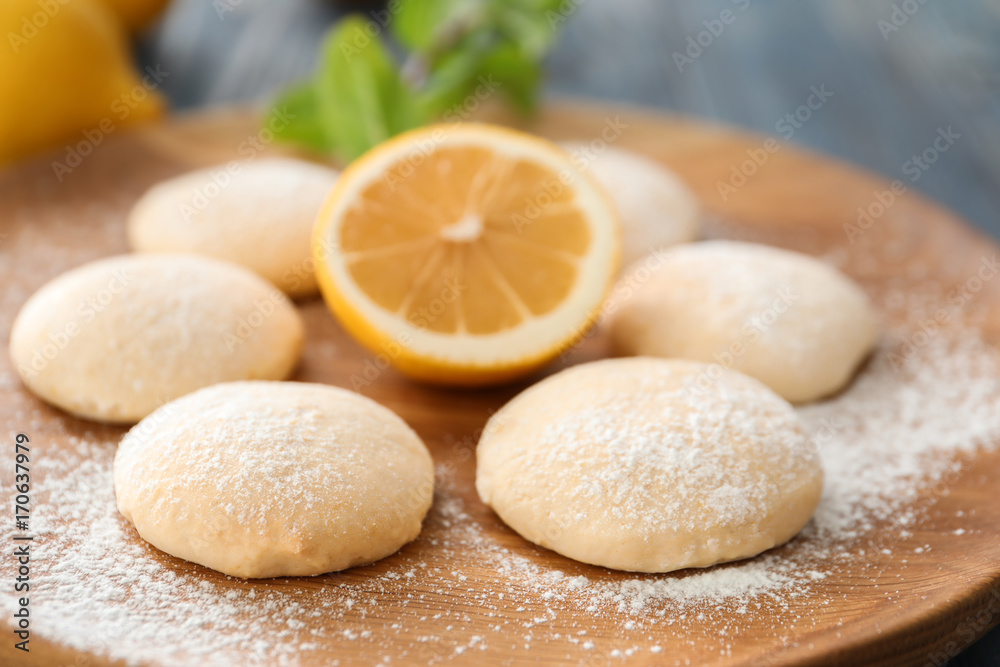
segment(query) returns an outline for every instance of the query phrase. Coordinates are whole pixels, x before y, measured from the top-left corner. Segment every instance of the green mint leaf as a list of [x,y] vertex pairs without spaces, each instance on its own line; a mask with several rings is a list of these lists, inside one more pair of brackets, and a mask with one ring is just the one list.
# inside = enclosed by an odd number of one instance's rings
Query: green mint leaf
[[313,84],[294,87],[279,99],[272,116],[284,106],[294,114],[294,120],[277,135],[279,139],[333,153],[348,162],[389,137],[437,118],[466,118],[470,102],[482,103],[482,91],[504,95],[522,114],[535,111],[543,61],[559,27],[566,21],[565,0],[390,0],[388,7],[391,17],[389,27],[398,43],[410,51],[404,68],[397,64],[366,17],[350,17],[341,21],[324,41],[321,68]]
[[493,47],[491,35],[481,32],[468,36],[449,52],[439,57],[432,70],[427,74],[421,95],[425,109],[433,116],[439,116],[458,105],[474,88]]
[[550,23],[545,11],[533,6],[544,4],[540,2],[520,2],[509,0],[500,4],[497,14],[497,28],[506,37],[506,41],[519,45],[521,49],[533,59],[540,59],[546,54],[554,39],[556,31]]
[[537,94],[542,75],[541,67],[535,58],[516,44],[507,43],[497,47],[483,61],[477,78],[487,82],[490,89],[497,88],[514,106],[519,112],[526,115],[535,111],[537,107]]
[[[333,142],[327,133],[314,85],[310,82],[298,85],[287,90],[276,100],[267,121],[267,126],[271,128],[279,141],[295,144],[318,152],[329,153],[334,147]],[[281,122],[269,122],[273,119]]]
[[349,17],[340,22],[327,39],[324,46],[323,65],[316,84],[316,91],[326,133],[330,137],[334,153],[343,161],[352,160],[389,137],[427,122],[416,96],[402,81],[395,63],[377,36],[372,36],[366,31],[367,21],[359,17]]
[[449,30],[460,17],[479,11],[482,0],[400,0],[395,13],[388,26],[399,43],[412,51],[425,52],[433,50],[443,36],[443,32]]

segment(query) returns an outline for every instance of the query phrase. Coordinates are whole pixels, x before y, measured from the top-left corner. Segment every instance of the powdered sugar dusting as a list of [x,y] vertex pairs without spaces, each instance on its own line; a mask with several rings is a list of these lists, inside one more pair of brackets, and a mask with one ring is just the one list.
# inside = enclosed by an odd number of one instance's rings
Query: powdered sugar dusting
[[[651,572],[711,563],[740,553],[753,554],[796,531],[807,521],[819,497],[821,475],[819,455],[789,404],[758,382],[732,371],[718,375],[708,390],[693,387],[696,379],[707,371],[704,363],[626,357],[573,367],[528,389],[493,417],[479,446],[477,488],[484,499],[516,529],[531,540],[587,562]],[[767,525],[778,511],[791,516],[788,527]]]
[[[751,515],[765,511],[766,497],[795,482],[795,475],[813,460],[809,445],[787,410],[780,401],[769,402],[751,387],[735,386],[722,387],[720,396],[676,392],[676,387],[663,387],[649,381],[630,399],[627,414],[616,403],[622,396],[617,392],[583,413],[554,415],[538,446],[530,449],[529,460],[542,468],[546,459],[558,459],[574,468],[591,462],[603,474],[584,476],[570,494],[595,498],[606,504],[617,520],[637,520],[651,531],[681,520],[687,529],[702,525],[733,525],[748,521]],[[588,462],[584,458],[595,453],[580,444],[597,441],[607,450],[599,452],[601,461]],[[762,479],[754,464],[763,460],[774,477]],[[690,512],[696,497],[705,498],[705,511]],[[693,441],[709,442],[714,446],[697,451],[686,445]],[[663,497],[663,479],[667,479],[672,495]],[[730,434],[725,440],[712,436],[719,432]],[[640,415],[656,415],[655,419],[641,419]],[[738,375],[725,379],[742,380]]]
[[295,574],[318,574],[381,558],[416,536],[431,499],[433,460],[414,432],[394,413],[359,394],[324,384],[250,381],[216,384],[166,404],[129,432],[118,446],[114,467],[118,506],[145,539],[171,553],[230,574],[255,577]]
[[916,519],[913,513],[899,510],[916,501],[924,488],[955,469],[955,463],[940,459],[942,454],[967,453],[979,447],[995,446],[1000,430],[1000,365],[994,352],[972,337],[941,341],[912,360],[899,363],[892,352],[899,340],[890,337],[865,374],[859,377],[848,393],[827,402],[798,409],[820,447],[827,476],[827,487],[814,522],[824,534],[843,536],[869,530],[874,520],[891,518],[903,526]]
[[[169,558],[142,542],[115,509],[111,469],[117,436],[107,428],[57,450],[44,449],[44,440],[68,440],[31,411],[8,375],[0,384],[16,403],[6,430],[49,428],[39,440],[32,525],[38,557],[33,562],[33,631],[72,648],[137,663],[182,664],[308,664],[345,654],[343,646],[357,647],[356,660],[434,664],[493,650],[515,656],[626,658],[690,645],[727,655],[748,640],[743,630],[755,620],[755,642],[771,627],[770,646],[779,647],[799,630],[816,629],[820,621],[806,610],[832,603],[823,583],[847,570],[854,578],[876,577],[865,550],[896,551],[901,538],[924,522],[921,494],[955,470],[955,454],[993,445],[1000,439],[1000,413],[994,409],[1000,395],[998,354],[970,333],[941,334],[900,365],[894,355],[901,331],[889,331],[881,350],[847,392],[829,401],[798,409],[820,448],[827,475],[825,494],[814,521],[789,545],[744,562],[666,575],[634,575],[551,560],[509,531],[493,529],[495,519],[474,500],[467,468],[440,466],[437,497],[420,540],[380,564],[316,578],[242,582]],[[17,603],[9,590],[0,597],[5,614]],[[5,558],[0,567],[9,579],[11,561]],[[9,541],[12,526],[3,525],[2,539]],[[909,546],[912,559],[925,550]]]

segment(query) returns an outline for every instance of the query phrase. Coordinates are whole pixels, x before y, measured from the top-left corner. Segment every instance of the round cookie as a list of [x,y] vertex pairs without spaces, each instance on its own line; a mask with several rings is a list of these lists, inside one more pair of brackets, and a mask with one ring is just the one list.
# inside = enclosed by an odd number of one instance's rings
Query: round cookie
[[584,142],[568,142],[561,145],[574,156],[574,160],[580,169],[592,175],[612,198],[620,214],[623,227],[623,266],[627,266],[658,249],[695,240],[700,230],[700,205],[694,194],[676,174],[655,161],[627,150],[608,146],[596,151]]
[[309,162],[285,158],[260,158],[232,169],[224,165],[188,173],[155,185],[138,200],[128,217],[128,235],[131,248],[141,252],[186,252],[207,255],[246,266],[296,298],[317,292],[311,245],[311,232],[317,213],[339,174],[336,170]]
[[709,366],[693,361],[631,358],[600,361],[569,368],[525,390],[491,418],[478,445],[476,487],[481,498],[512,528],[528,540],[582,562],[628,571],[663,572],[746,558],[787,541],[805,525],[818,505],[822,490],[822,470],[818,453],[790,405],[757,381],[728,370],[703,387],[696,382]]
[[611,340],[618,353],[691,359],[742,372],[759,380],[791,402],[808,402],[828,395],[843,387],[878,340],[878,320],[864,292],[844,275],[810,256],[762,245],[728,241],[712,241],[673,248],[665,255],[631,268],[616,286],[609,304]]
[[11,328],[10,355],[25,385],[39,397],[77,416],[104,422],[134,423],[166,402],[200,388],[221,382],[248,379],[285,379],[296,365],[305,335],[300,315],[282,292],[243,267],[195,255],[120,255],[87,264],[60,275],[37,291],[22,308]]
[[114,462],[115,491],[119,510],[145,540],[165,552],[233,576],[248,578],[316,575],[375,561],[391,554],[416,537],[433,497],[434,472],[431,457],[419,437],[394,412],[356,393],[326,385],[273,382],[233,382],[206,388],[164,405],[133,428],[120,443]]

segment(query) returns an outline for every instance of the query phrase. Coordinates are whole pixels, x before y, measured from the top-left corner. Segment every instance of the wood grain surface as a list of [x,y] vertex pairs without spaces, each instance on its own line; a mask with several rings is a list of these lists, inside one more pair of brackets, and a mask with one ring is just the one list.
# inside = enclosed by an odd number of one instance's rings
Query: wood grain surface
[[[484,538],[540,568],[608,583],[634,577],[576,563],[522,541],[477,500],[473,486],[475,436],[489,414],[529,383],[483,391],[429,390],[388,371],[379,373],[362,392],[397,411],[426,440],[439,467],[441,493],[419,539],[394,556],[373,565],[319,577],[249,582],[234,580],[145,547],[143,555],[192,582],[206,582],[242,595],[253,589],[309,606],[381,582],[373,604],[308,619],[315,647],[282,659],[303,664],[518,664],[529,661],[554,664],[883,664],[940,665],[1000,621],[1000,506],[994,499],[1000,484],[1000,452],[986,451],[964,457],[962,471],[928,490],[916,503],[920,518],[907,536],[891,536],[891,553],[866,548],[867,535],[852,547],[865,554],[865,567],[825,563],[826,579],[797,596],[762,598],[752,614],[739,614],[723,603],[674,626],[668,616],[634,625],[626,613],[569,607],[539,624],[551,605],[529,586],[506,599],[491,594],[508,586],[478,551],[453,550],[454,517],[442,509],[443,498],[461,502],[471,524]],[[841,268],[861,283],[877,302],[885,290],[950,289],[996,248],[948,212],[913,193],[899,198],[856,244],[850,244],[842,227],[888,183],[851,167],[784,144],[735,193],[723,200],[716,184],[761,146],[761,137],[634,109],[563,104],[546,110],[529,129],[557,139],[598,137],[608,124],[624,126],[616,144],[652,156],[677,170],[699,194],[708,212],[707,236],[751,239],[815,254],[838,254]],[[127,251],[123,223],[130,204],[152,183],[193,168],[257,155],[244,142],[259,133],[255,113],[230,110],[180,117],[167,124],[110,138],[59,183],[47,156],[0,175],[0,339],[7,343],[13,316],[32,292],[59,273],[92,259]],[[110,455],[124,430],[76,420],[28,395],[5,354],[0,356],[0,415],[6,444],[19,431],[29,432],[38,459],[67,457],[73,437],[89,439]],[[295,380],[351,386],[351,376],[363,376],[370,357],[342,332],[320,300],[299,303],[307,325],[307,346]],[[13,651],[10,618],[3,617],[0,663],[14,665],[108,664],[107,651],[88,652],[66,645],[67,630],[32,634],[30,655]],[[990,345],[1000,345],[1000,284],[986,283],[976,298],[979,328]],[[424,563],[422,567],[460,574],[451,588],[378,577]],[[153,664],[201,664],[200,653],[166,644]],[[605,339],[598,333],[564,363],[575,363],[605,355]],[[278,618],[260,628],[260,641],[276,645],[292,640]],[[242,647],[222,644],[217,655],[230,664],[247,664]],[[58,530],[36,544],[37,559],[60,550]],[[4,597],[15,574],[11,557],[0,557]],[[0,474],[5,502],[10,495],[13,467],[4,463]],[[953,539],[958,510],[966,539]],[[42,593],[31,613],[45,615]],[[584,635],[593,647],[565,640]],[[144,544],[127,525],[133,543]]]

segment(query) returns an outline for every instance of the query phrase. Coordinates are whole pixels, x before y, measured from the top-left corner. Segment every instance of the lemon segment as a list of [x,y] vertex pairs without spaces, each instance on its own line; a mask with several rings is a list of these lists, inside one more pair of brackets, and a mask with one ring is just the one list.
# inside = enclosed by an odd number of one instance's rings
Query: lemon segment
[[325,300],[348,332],[372,351],[386,356],[400,371],[421,380],[443,384],[478,385],[506,381],[528,373],[560,353],[588,328],[617,271],[621,244],[619,224],[614,207],[598,186],[573,167],[569,154],[545,140],[509,129],[479,124],[425,127],[396,137],[365,154],[346,169],[319,214],[313,241],[319,281]]

